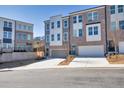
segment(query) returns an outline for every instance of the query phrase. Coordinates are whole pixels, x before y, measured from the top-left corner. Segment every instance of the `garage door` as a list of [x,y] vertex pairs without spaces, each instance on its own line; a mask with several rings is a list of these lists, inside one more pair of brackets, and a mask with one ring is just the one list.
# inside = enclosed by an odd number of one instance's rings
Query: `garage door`
[[51,52],[51,56],[55,58],[63,58],[67,56],[67,54],[65,50],[52,50]]
[[104,46],[102,45],[97,45],[95,46],[79,46],[78,49],[78,55],[81,56],[88,56],[86,57],[95,56],[104,56]]
[[124,53],[124,42],[119,42],[119,53]]

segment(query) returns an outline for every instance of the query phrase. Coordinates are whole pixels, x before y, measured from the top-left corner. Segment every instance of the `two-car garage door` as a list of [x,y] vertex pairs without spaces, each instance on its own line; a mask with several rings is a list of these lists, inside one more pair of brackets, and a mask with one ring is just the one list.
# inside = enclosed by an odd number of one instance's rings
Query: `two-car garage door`
[[104,56],[104,46],[102,45],[96,45],[94,46],[79,46],[78,49],[78,56],[86,56],[88,57],[93,56],[97,56],[95,57],[100,56]]

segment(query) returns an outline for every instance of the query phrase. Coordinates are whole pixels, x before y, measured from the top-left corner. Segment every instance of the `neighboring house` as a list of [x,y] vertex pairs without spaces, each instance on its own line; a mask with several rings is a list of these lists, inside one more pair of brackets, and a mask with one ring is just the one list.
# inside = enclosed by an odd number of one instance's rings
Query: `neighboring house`
[[[48,48],[47,55],[48,53],[50,57],[65,57],[69,54],[71,54],[77,56],[103,56],[107,54],[109,52],[113,52],[124,53],[124,10],[124,6],[122,5],[115,5],[117,6],[112,5],[110,6],[100,6],[93,8],[88,9],[80,11],[78,11],[70,13],[69,14],[68,16],[62,17],[61,15],[50,17],[50,19],[44,22],[45,24],[45,33],[46,47],[46,51]],[[49,28],[49,30],[46,29]]]
[[34,38],[33,43],[33,47],[34,53],[35,51],[38,58],[43,58],[45,53],[45,43],[44,38],[40,37],[36,37],[37,38]]
[[33,50],[36,51],[43,51],[44,53],[45,49],[45,43],[44,39],[43,39],[40,37],[35,37],[33,41]]
[[32,45],[33,39],[33,24],[19,21],[16,21],[16,29],[15,38],[16,36],[15,41],[15,51],[33,51]]
[[5,52],[21,51],[32,51],[32,47],[33,33],[33,24],[28,23],[15,20],[6,18],[0,17],[0,51]]
[[14,50],[14,46],[15,42],[14,43],[15,37],[15,21],[11,19],[5,18],[0,17],[0,50],[4,52],[10,52]]
[[107,40],[108,46],[107,45],[108,49],[109,52],[116,51],[114,52],[124,53],[124,5],[110,5],[112,6],[107,6],[107,11],[106,9],[107,13],[107,18],[106,16],[107,20]]

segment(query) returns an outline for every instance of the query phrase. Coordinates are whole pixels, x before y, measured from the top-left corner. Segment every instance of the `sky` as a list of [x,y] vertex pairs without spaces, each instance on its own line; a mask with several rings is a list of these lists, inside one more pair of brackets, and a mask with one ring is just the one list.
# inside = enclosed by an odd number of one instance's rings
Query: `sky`
[[50,16],[53,16],[61,14],[64,16],[66,16],[70,13],[72,12],[81,10],[89,8],[95,7],[95,5],[0,5],[0,17],[4,17],[17,20],[27,22],[34,24],[34,37],[40,36],[44,36],[44,25],[43,21],[44,21],[48,19],[49,19]]

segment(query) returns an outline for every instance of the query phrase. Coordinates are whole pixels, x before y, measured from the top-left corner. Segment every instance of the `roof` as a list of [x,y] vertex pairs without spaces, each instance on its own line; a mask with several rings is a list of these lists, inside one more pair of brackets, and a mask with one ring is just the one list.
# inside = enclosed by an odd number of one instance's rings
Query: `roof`
[[0,18],[9,20],[21,22],[33,25],[32,23],[21,21],[8,18],[4,17],[0,17]]
[[100,5],[102,6],[99,6],[91,8],[86,9],[73,12],[69,13],[71,16],[71,14],[75,14],[87,11],[94,9],[105,7],[105,5]]

